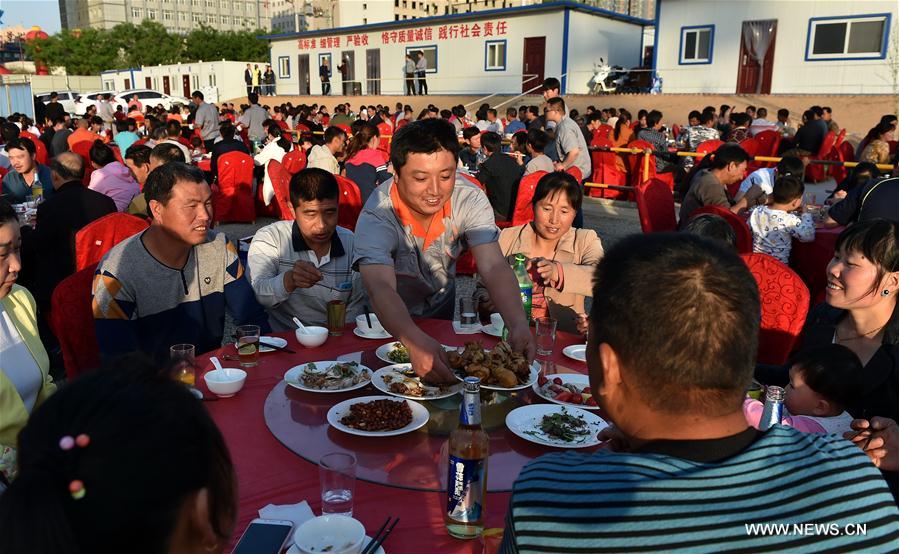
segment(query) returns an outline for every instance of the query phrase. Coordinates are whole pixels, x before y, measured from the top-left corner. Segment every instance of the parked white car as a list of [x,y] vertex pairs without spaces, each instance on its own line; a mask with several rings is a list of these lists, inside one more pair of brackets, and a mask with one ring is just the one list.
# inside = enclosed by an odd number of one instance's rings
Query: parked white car
[[[59,90],[61,91],[56,91],[58,95],[58,101],[69,114],[75,113],[75,100],[79,95],[77,92],[69,90]],[[50,92],[46,93],[42,93],[35,96],[46,105],[50,102]]]
[[101,96],[104,94],[111,94],[114,96],[111,100],[114,110],[116,105],[121,105],[125,110],[127,107],[127,102],[121,102],[117,100],[115,91],[94,91],[80,94],[74,103],[74,113],[80,116],[84,115],[88,107],[92,105],[97,105]]
[[189,99],[183,97],[164,94],[154,90],[146,89],[132,89],[115,94],[116,104],[121,104],[127,108],[127,105],[134,95],[137,95],[139,100],[144,107],[162,105],[167,111],[175,104],[186,105],[190,103]]

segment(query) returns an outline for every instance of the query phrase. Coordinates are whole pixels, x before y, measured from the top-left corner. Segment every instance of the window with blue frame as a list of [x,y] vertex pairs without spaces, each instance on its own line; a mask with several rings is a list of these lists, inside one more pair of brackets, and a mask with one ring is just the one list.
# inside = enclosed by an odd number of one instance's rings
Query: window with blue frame
[[679,64],[683,65],[698,64],[708,64],[712,63],[714,40],[714,25],[706,25],[702,26],[681,27],[679,60]]
[[491,40],[485,42],[485,63],[484,67],[485,71],[506,71],[506,66],[507,40]]
[[886,57],[891,19],[891,13],[854,16],[811,18],[809,22],[805,60],[810,61],[860,59],[882,59]]

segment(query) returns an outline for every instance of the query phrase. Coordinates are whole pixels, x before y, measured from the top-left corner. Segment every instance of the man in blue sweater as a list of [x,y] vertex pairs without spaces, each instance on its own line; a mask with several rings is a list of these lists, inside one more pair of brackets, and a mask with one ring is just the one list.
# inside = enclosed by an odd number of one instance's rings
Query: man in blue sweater
[[899,539],[899,512],[878,470],[858,447],[836,435],[807,434],[777,424],[764,433],[748,426],[740,408],[753,375],[758,339],[760,302],[755,281],[739,257],[724,247],[693,235],[657,233],[627,237],[606,252],[596,271],[587,355],[592,394],[614,427],[601,432],[611,443],[594,454],[563,453],[544,455],[525,466],[515,483],[501,552],[776,552],[895,552]]
[[167,359],[170,346],[179,343],[195,344],[197,352],[204,352],[221,347],[226,307],[233,314],[236,324],[257,324],[266,332],[270,329],[265,311],[257,302],[235,248],[223,234],[212,232],[212,194],[201,170],[180,162],[170,162],[152,170],[144,187],[144,195],[153,219],[147,230],[124,241],[109,251],[98,266],[93,286],[93,306],[97,338],[103,358],[141,350],[160,361]]

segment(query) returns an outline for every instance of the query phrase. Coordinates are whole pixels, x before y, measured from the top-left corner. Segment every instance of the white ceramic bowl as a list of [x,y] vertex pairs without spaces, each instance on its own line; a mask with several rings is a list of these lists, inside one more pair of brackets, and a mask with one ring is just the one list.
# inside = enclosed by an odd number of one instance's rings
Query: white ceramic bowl
[[296,531],[294,535],[294,541],[296,545],[303,554],[321,554],[325,552],[332,554],[357,554],[361,551],[365,537],[365,528],[360,522],[350,517],[339,515],[324,515],[309,520],[302,524]]
[[244,370],[235,368],[223,368],[220,370],[216,369],[206,373],[203,376],[208,389],[218,396],[227,398],[235,395],[244,385],[247,374]]
[[379,334],[383,332],[384,328],[374,313],[370,313],[369,315],[371,322],[371,326],[369,326],[365,314],[360,315],[356,317],[356,325],[361,331],[367,334]]
[[318,347],[325,343],[328,337],[328,329],[323,326],[305,326],[306,333],[302,333],[298,328],[295,332],[298,342],[305,347]]

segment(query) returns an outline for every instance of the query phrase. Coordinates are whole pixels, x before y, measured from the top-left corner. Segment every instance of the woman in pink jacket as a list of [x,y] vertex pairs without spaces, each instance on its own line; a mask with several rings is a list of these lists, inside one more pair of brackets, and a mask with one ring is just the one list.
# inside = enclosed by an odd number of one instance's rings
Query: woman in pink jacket
[[106,195],[113,199],[119,212],[125,211],[134,197],[140,193],[140,186],[126,166],[117,160],[112,149],[101,141],[96,139],[89,152],[91,163],[94,168],[90,178],[89,188]]

